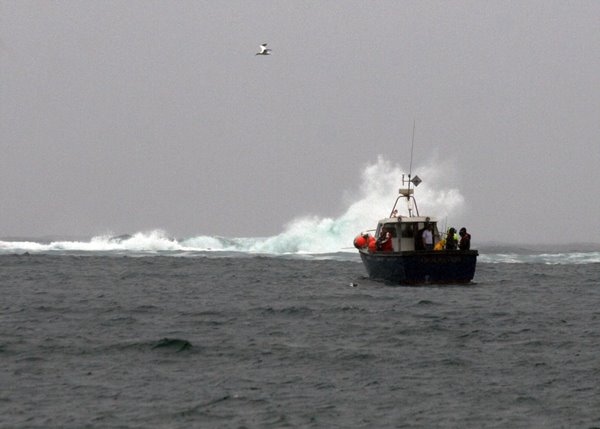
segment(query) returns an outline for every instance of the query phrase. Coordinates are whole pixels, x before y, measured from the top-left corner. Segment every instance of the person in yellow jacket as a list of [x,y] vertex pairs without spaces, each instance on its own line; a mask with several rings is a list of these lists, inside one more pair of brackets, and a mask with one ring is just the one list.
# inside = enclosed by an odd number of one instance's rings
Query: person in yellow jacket
[[443,250],[445,246],[446,240],[444,239],[440,239],[442,240],[438,241],[434,247],[434,250],[437,251]]

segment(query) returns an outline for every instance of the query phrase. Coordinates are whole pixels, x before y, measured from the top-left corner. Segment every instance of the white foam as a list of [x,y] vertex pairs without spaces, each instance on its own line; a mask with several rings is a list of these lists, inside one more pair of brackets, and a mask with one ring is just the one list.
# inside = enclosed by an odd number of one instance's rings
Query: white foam
[[571,252],[567,253],[555,253],[533,254],[501,253],[503,254],[480,254],[478,262],[483,263],[496,263],[523,264],[527,263],[532,264],[558,265],[583,264],[600,263],[600,252]]
[[[379,157],[376,162],[366,166],[362,174],[362,182],[359,191],[347,193],[356,197],[347,201],[348,209],[338,217],[321,217],[317,215],[299,217],[289,222],[281,233],[275,236],[243,238],[211,236],[199,236],[178,240],[169,237],[164,231],[158,230],[137,233],[129,237],[115,238],[108,234],[95,237],[86,242],[78,241],[60,241],[44,244],[33,242],[0,242],[0,251],[4,253],[24,251],[34,252],[73,251],[106,252],[164,252],[229,251],[274,254],[318,254],[342,252],[355,252],[352,243],[355,236],[362,231],[375,228],[377,220],[389,215],[401,184],[403,169]],[[458,189],[446,187],[442,180],[451,176],[451,166],[433,162],[428,166],[415,169],[424,181],[416,191],[420,213],[435,216],[439,219],[460,213],[464,200]],[[402,205],[399,210],[405,211]]]

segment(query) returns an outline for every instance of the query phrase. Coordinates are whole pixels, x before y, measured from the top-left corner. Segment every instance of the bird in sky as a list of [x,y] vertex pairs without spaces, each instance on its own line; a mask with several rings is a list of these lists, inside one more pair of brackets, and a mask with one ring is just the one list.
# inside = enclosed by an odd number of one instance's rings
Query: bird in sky
[[254,55],[270,55],[271,53],[271,49],[267,48],[267,43],[264,43],[260,45],[260,52],[259,52]]

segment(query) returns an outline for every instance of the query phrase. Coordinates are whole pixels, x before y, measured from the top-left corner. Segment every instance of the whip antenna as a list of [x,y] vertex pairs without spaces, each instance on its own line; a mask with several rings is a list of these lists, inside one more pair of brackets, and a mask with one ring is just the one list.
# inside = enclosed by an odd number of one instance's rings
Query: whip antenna
[[410,161],[409,172],[409,181],[411,176],[412,170],[413,152],[414,146],[414,142],[415,132],[416,120],[413,120],[413,130],[412,134],[411,151]]
[[[410,187],[411,183],[412,165],[413,157],[414,143],[415,127],[416,121],[414,118],[413,123],[413,127],[412,138],[411,147],[410,162],[409,166],[408,183],[408,193],[409,191],[408,201],[410,201]],[[410,208],[409,210],[409,215],[410,213]],[[404,183],[404,178],[403,181]]]
[[413,211],[411,204],[411,198],[414,205],[415,211],[417,212],[417,216],[419,216],[418,208],[416,204],[416,201],[412,195],[414,191],[411,188],[411,183],[415,187],[421,183],[421,180],[418,176],[412,177],[412,165],[414,146],[414,138],[415,134],[416,120],[413,120],[413,129],[411,146],[410,165],[409,169],[408,180],[405,180],[405,176],[406,175],[402,174],[402,185],[407,184],[407,188],[401,188],[399,191],[400,194],[395,203],[390,216],[391,217],[394,212],[396,205],[398,201],[401,197],[405,197],[407,199],[407,203],[409,215],[409,217],[413,217],[412,211]]

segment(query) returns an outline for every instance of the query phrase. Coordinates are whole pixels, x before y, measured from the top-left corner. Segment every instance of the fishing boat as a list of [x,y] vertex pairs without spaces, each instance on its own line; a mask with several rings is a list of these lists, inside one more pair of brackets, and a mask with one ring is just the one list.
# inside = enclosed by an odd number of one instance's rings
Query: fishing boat
[[[402,176],[402,186],[389,216],[378,221],[376,229],[363,232],[354,239],[354,245],[358,250],[370,278],[396,284],[418,285],[423,284],[446,284],[469,283],[474,278],[478,250],[447,250],[444,245],[446,239],[451,239],[455,237],[443,237],[438,228],[438,219],[428,216],[420,216],[414,194],[414,190],[421,182],[419,176]],[[423,243],[423,233],[427,228],[431,233],[433,249],[427,249]],[[397,207],[400,200],[405,200],[407,205],[407,215],[399,215]]]

